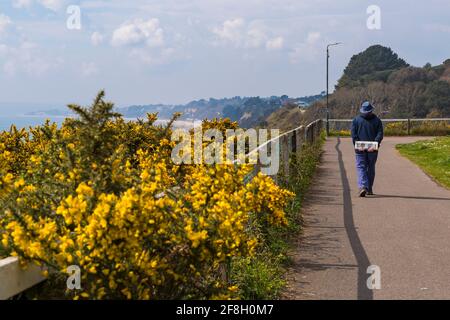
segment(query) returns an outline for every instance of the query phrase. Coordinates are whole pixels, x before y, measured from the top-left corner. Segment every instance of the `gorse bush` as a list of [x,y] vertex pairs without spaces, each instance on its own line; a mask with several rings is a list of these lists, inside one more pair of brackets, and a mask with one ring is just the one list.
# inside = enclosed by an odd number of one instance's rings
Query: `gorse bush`
[[[266,228],[287,223],[283,209],[293,194],[279,187],[268,177],[261,175],[244,184],[245,178],[252,169],[250,165],[176,165],[170,160],[174,143],[170,141],[173,120],[166,126],[155,126],[156,114],[149,114],[146,120],[127,122],[113,110],[113,104],[104,100],[104,93],[100,92],[91,107],[68,106],[79,115],[76,119],[66,119],[60,128],[50,123],[28,130],[12,130],[0,133],[0,237],[5,253],[19,257],[22,263],[36,263],[43,266],[59,298],[120,299],[192,299],[239,298],[240,288],[230,281],[232,259],[254,256],[265,241]],[[81,268],[81,290],[66,290],[67,266],[76,265]],[[235,123],[217,120],[203,123],[203,127],[234,128]]]
[[[442,136],[450,134],[450,124],[446,121],[412,121],[410,129],[410,135],[425,136]],[[392,122],[385,125],[385,135],[395,135],[402,136],[408,134],[408,122]]]

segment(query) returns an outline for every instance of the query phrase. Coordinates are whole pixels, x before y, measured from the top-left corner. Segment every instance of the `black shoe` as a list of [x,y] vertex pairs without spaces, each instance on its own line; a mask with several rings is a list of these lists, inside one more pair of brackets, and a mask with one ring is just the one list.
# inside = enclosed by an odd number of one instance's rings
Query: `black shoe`
[[373,191],[371,190],[370,189],[367,193],[367,195],[372,196],[374,195]]
[[367,189],[366,188],[362,188],[359,193],[359,197],[365,197],[367,193]]

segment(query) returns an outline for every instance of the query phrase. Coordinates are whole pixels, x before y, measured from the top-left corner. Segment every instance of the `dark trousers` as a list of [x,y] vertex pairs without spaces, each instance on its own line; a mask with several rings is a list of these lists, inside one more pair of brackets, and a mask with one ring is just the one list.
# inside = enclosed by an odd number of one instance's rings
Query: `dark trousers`
[[371,193],[373,185],[375,178],[375,167],[378,155],[378,152],[356,152],[356,165],[358,177],[358,186],[360,189],[365,188]]

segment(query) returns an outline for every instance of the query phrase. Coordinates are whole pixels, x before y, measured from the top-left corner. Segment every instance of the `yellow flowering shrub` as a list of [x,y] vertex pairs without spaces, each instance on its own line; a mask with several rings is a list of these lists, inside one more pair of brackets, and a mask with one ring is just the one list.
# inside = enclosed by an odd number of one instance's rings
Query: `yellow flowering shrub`
[[[269,177],[259,175],[247,183],[243,182],[252,169],[250,165],[175,165],[170,158],[174,143],[170,141],[171,126],[155,126],[156,115],[150,114],[145,121],[125,122],[121,116],[113,112],[113,104],[104,100],[102,91],[89,109],[74,105],[68,106],[80,116],[76,119],[67,119],[60,128],[50,123],[28,130],[13,130],[0,133],[0,237],[2,245],[9,254],[19,256],[22,262],[35,262],[47,268],[49,280],[54,281],[62,297],[93,299],[185,299],[238,298],[238,288],[229,281],[230,262],[233,258],[253,256],[264,241],[265,228],[270,225],[284,225],[286,221],[283,209],[293,194],[278,187]],[[81,290],[66,290],[67,266],[76,265],[81,268]],[[234,122],[216,120],[204,123],[204,127],[235,128]]]

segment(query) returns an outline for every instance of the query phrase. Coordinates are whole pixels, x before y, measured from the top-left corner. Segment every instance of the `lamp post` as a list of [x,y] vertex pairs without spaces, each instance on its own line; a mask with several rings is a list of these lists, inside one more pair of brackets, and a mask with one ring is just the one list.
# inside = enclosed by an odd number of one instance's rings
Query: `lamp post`
[[329,56],[330,58],[329,52],[329,48],[332,46],[336,46],[342,44],[341,42],[337,42],[337,43],[328,44],[326,50],[327,57],[326,62],[326,132],[328,137],[329,135],[329,118],[330,114],[329,109]]

